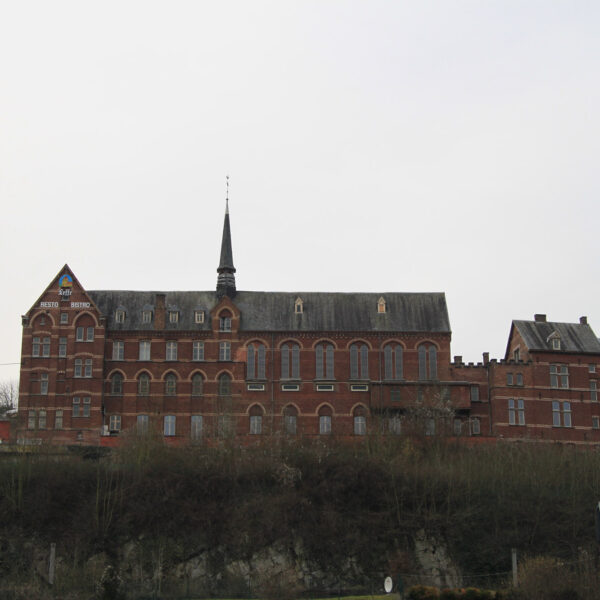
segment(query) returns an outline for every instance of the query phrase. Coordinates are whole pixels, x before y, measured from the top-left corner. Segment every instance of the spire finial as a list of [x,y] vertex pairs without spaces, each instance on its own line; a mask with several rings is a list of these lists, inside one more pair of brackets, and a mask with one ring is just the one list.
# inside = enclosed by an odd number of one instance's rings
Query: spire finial
[[229,200],[229,176],[227,173],[226,178],[226,214],[229,214],[229,208],[228,204]]

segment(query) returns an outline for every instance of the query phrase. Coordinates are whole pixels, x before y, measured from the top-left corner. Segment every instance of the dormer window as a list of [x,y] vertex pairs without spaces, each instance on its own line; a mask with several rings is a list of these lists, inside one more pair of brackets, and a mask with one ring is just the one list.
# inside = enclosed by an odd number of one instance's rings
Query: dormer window
[[200,324],[204,323],[204,311],[202,310],[195,310],[194,313],[194,321],[196,324]]
[[151,323],[152,321],[152,310],[146,309],[142,311],[142,323],[147,324]]
[[555,331],[547,338],[547,342],[550,342],[553,350],[561,350],[561,339],[559,334]]
[[378,313],[386,313],[386,302],[384,298],[380,297],[378,301],[377,306]]
[[229,312],[225,312],[220,314],[219,321],[219,327],[220,331],[225,332],[230,332],[231,330],[231,316]]
[[125,319],[125,314],[126,314],[124,309],[117,309],[115,312],[115,322],[118,323],[124,323]]
[[169,313],[169,322],[172,323],[178,323],[179,319],[179,312],[176,310],[170,310]]
[[520,350],[519,348],[515,348],[513,352],[513,358],[516,362],[520,361]]
[[299,296],[295,301],[294,310],[296,314],[302,314],[303,312],[303,302],[302,300]]

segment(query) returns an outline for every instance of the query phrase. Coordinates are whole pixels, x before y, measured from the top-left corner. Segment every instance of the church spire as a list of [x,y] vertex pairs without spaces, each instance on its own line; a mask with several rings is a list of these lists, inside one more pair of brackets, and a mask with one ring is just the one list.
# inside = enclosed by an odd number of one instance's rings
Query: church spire
[[236,270],[233,264],[233,257],[231,239],[228,198],[229,178],[227,175],[227,188],[226,205],[219,266],[217,270],[218,274],[217,285],[216,291],[219,298],[226,296],[234,298],[236,294],[235,274]]

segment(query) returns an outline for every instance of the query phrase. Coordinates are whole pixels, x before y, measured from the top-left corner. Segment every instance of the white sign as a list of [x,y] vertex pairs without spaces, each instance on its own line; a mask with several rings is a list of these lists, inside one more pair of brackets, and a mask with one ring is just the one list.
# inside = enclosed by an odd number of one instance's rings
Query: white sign
[[40,302],[40,307],[43,308],[58,308],[59,304],[58,302]]
[[392,591],[393,587],[393,583],[392,578],[388,576],[388,577],[385,578],[384,583],[384,588],[385,592],[389,594]]
[[71,308],[89,308],[91,307],[91,303],[89,302],[71,302]]

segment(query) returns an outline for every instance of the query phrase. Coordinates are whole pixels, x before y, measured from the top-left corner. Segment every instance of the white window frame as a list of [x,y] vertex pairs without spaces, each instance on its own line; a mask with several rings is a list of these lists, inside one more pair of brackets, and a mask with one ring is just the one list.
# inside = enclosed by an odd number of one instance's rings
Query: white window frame
[[140,340],[139,345],[139,361],[151,361],[151,341],[147,340]]
[[204,323],[204,311],[202,310],[198,310],[194,311],[194,321],[196,324],[200,324]]
[[592,429],[596,430],[600,429],[600,416],[592,416]]
[[54,429],[59,430],[63,429],[63,410],[58,408],[55,412],[54,419]]
[[149,310],[145,309],[147,310],[142,310],[142,323],[144,324],[148,324],[152,322],[152,310]]
[[125,311],[121,309],[117,309],[115,312],[115,323],[124,323],[125,319]]
[[84,370],[83,377],[87,378],[91,378],[93,374],[93,361],[90,357],[90,359],[85,359],[84,366]]
[[46,357],[50,357],[51,340],[50,337],[44,337],[42,340],[42,356],[48,358]]
[[81,414],[82,417],[90,417],[91,407],[91,397],[87,396],[88,397],[82,397]]
[[138,414],[136,420],[136,430],[138,434],[142,435],[148,433],[149,423],[149,416],[146,414]]
[[81,415],[81,406],[80,397],[74,396],[72,399],[72,417],[75,418],[79,418]]
[[48,373],[41,373],[40,376],[40,395],[46,395],[48,394],[49,382],[49,377]]
[[166,361],[177,361],[178,348],[177,341],[170,340],[166,342]]
[[68,324],[68,313],[64,312],[61,312],[60,315],[60,324]]
[[219,361],[231,361],[231,343],[228,341],[220,341],[219,344]]
[[198,440],[202,438],[203,428],[203,415],[191,415],[190,420],[190,437],[194,440]]
[[94,341],[95,333],[95,329],[92,325],[92,327],[87,327],[86,330],[86,341],[88,342],[92,342]]
[[250,415],[250,429],[249,433],[252,435],[258,435],[262,434],[262,415]]
[[479,418],[472,418],[471,421],[471,435],[480,435],[481,433],[481,423]]
[[32,342],[32,357],[40,357],[40,353],[41,345],[40,338],[36,336],[37,337],[33,337]]
[[598,400],[598,394],[597,381],[595,380],[590,380],[590,401],[593,402],[597,402]]
[[197,340],[193,342],[192,348],[193,352],[192,360],[195,362],[200,362],[204,361],[204,341]]
[[119,432],[121,429],[121,415],[116,415],[114,414],[109,416],[109,431],[114,432]]
[[44,409],[40,409],[38,412],[38,429],[42,430],[47,428],[47,411]]
[[59,340],[58,353],[58,357],[61,358],[65,358],[67,355],[67,338],[65,337],[60,337]]
[[79,342],[83,342],[84,340],[84,327],[82,326],[78,326],[76,329],[76,341]]
[[120,361],[124,360],[124,341],[120,340],[113,341],[112,354],[112,360]]
[[355,415],[353,420],[354,422],[354,434],[362,436],[366,435],[366,417],[363,415]]
[[164,415],[164,425],[163,432],[165,437],[172,437],[176,435],[176,415]]
[[331,434],[332,430],[332,420],[331,415],[319,415],[319,435],[327,435]]
[[179,321],[179,311],[178,311],[173,310],[169,311],[169,323],[178,323]]

